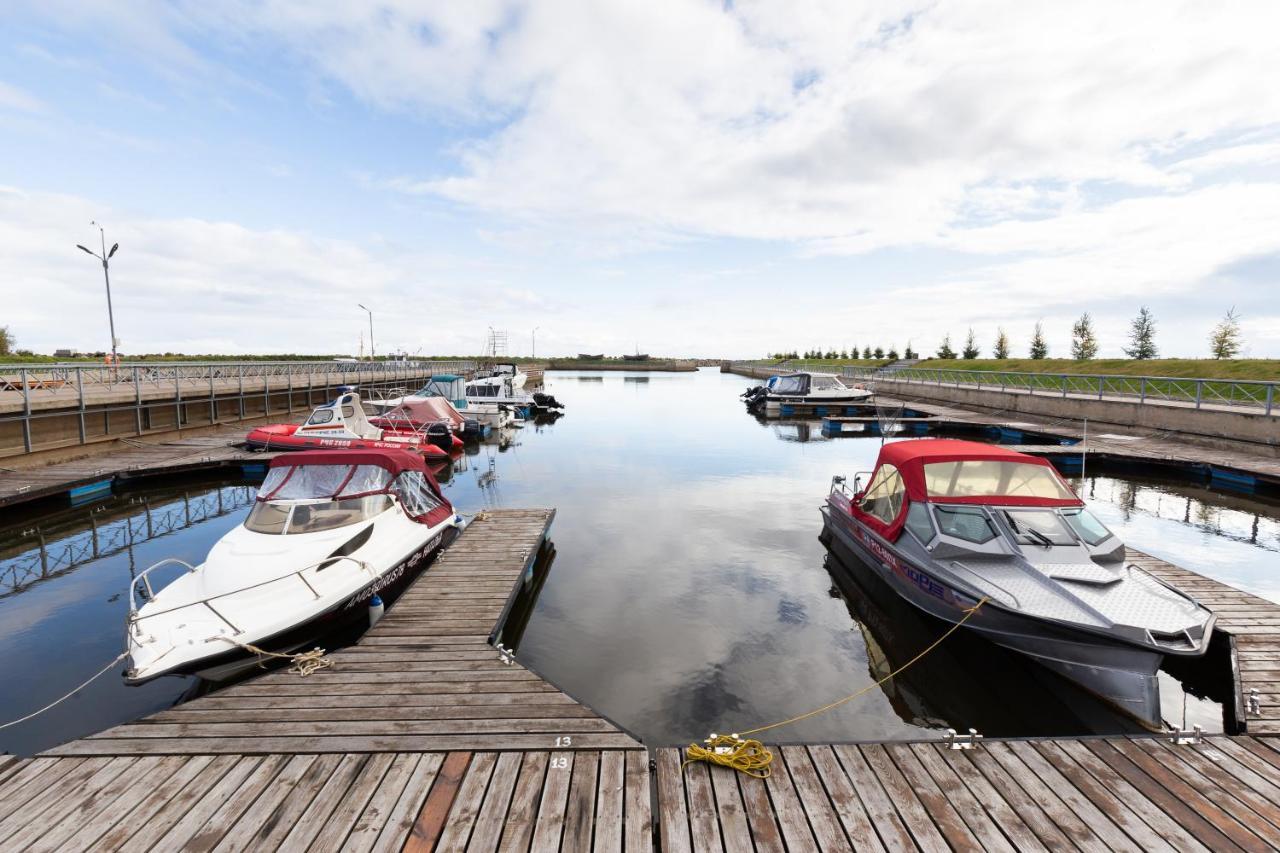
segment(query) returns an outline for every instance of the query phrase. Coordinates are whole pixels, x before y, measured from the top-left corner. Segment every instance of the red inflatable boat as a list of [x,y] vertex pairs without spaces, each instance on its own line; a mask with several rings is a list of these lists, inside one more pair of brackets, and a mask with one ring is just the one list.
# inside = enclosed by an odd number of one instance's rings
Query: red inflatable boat
[[349,390],[333,401],[315,409],[303,424],[272,424],[253,429],[246,435],[246,444],[250,447],[276,451],[308,450],[329,448],[362,449],[404,449],[416,451],[428,458],[447,459],[452,451],[461,451],[463,441],[448,430],[434,430],[407,424],[402,428],[384,428],[371,424],[364,411],[358,393]]

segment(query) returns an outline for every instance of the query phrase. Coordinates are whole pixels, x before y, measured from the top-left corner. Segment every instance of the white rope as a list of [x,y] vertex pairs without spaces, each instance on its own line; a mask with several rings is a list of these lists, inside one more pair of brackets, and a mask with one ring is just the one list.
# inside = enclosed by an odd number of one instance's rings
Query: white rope
[[61,703],[111,669],[118,663],[128,656],[128,652],[122,652],[101,670],[63,696],[43,707],[21,718],[0,725],[0,730],[22,723],[39,715]]
[[[319,670],[331,667],[335,664],[332,659],[326,657],[326,650],[320,647],[316,647],[309,651],[300,653],[277,653],[252,644],[240,642],[225,636],[219,636],[210,639],[223,640],[256,655],[293,661],[289,671],[305,677]],[[259,666],[263,666],[263,662],[259,660]]]

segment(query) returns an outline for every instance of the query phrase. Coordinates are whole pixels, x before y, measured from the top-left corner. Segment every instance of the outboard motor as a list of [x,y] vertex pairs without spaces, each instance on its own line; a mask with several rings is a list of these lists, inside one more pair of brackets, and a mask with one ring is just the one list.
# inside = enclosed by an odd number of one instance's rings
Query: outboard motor
[[452,431],[448,423],[442,422],[427,424],[426,431],[428,442],[447,451],[451,451],[453,447]]
[[540,408],[553,409],[562,409],[565,407],[557,401],[552,395],[541,392],[533,392],[532,397],[535,404]]
[[768,390],[766,386],[760,385],[751,388],[744,392],[742,396],[748,408],[753,409],[762,404],[767,396]]
[[463,439],[469,441],[474,440],[478,440],[484,436],[484,427],[478,419],[468,418],[463,420],[462,433]]

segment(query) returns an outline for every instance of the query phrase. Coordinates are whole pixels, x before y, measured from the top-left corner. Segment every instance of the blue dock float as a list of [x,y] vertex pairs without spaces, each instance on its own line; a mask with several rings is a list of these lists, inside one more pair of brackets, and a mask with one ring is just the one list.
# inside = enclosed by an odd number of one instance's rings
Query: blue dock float
[[103,480],[69,489],[68,493],[71,504],[74,505],[93,500],[106,494],[110,494],[112,490],[113,478],[108,478]]
[[1254,475],[1230,469],[1222,468],[1210,465],[1210,486],[1250,494],[1255,492],[1257,485],[1257,479]]

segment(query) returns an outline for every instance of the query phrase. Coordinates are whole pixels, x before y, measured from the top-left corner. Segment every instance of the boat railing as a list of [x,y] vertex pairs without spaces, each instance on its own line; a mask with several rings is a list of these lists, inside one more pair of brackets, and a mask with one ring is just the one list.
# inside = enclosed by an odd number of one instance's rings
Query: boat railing
[[148,599],[153,599],[155,594],[149,579],[150,572],[168,565],[180,565],[189,573],[194,573],[198,570],[189,563],[175,558],[168,558],[149,567],[138,575],[130,584],[129,604],[130,608],[128,622],[131,629],[144,619],[151,618],[191,607],[203,607],[211,612],[237,635],[244,632],[213,606],[212,602],[297,576],[317,600],[322,597],[306,577],[305,572],[327,568],[339,562],[349,562],[373,576],[377,575],[367,562],[343,555],[327,557],[306,567],[250,585],[185,603],[166,609],[144,615],[140,614],[136,595],[139,582],[146,588]]

